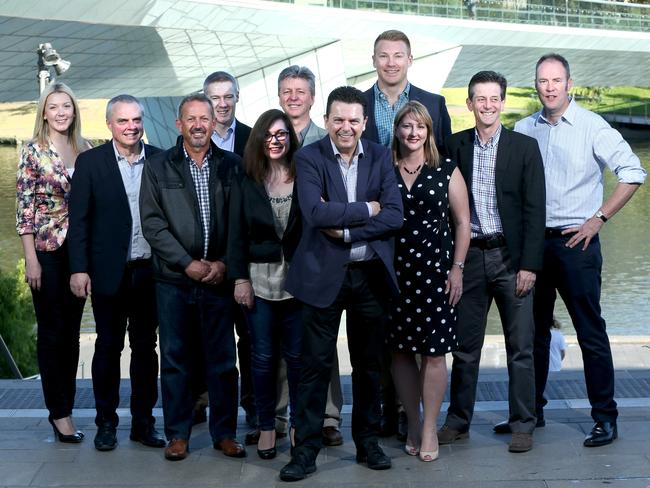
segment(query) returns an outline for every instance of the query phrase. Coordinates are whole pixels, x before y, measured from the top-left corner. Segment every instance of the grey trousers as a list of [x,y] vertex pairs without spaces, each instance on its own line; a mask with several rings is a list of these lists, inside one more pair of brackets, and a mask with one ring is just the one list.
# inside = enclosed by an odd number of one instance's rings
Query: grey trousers
[[446,424],[451,428],[464,432],[468,430],[473,416],[481,353],[484,340],[488,312],[493,299],[498,307],[505,338],[509,379],[509,421],[512,432],[532,433],[535,427],[535,383],[533,359],[534,334],[533,303],[532,292],[523,297],[516,297],[516,272],[511,268],[506,247],[484,250],[470,246],[465,263],[463,283],[463,294],[458,306],[457,335],[459,342],[459,349],[453,353],[450,392],[450,405],[447,413]]

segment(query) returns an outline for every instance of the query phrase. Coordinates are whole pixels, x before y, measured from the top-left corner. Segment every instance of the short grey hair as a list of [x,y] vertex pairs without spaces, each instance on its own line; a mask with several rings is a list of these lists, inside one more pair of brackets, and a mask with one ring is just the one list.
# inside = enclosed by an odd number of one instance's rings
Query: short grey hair
[[196,101],[205,103],[209,106],[210,110],[211,117],[214,118],[214,114],[213,107],[211,100],[205,95],[201,93],[195,93],[185,96],[180,102],[178,108],[178,112],[177,116],[179,120],[182,118],[182,110],[185,104],[187,103]]
[[109,121],[112,115],[112,111],[115,104],[120,103],[133,103],[138,105],[140,109],[142,115],[144,118],[145,110],[143,104],[135,97],[131,95],[127,94],[120,94],[110,99],[107,104],[106,111],[106,120]]
[[214,83],[221,82],[231,82],[234,88],[236,93],[239,93],[239,86],[236,78],[232,75],[224,71],[216,71],[207,76],[203,83],[203,93],[207,92],[208,86]]
[[280,72],[278,79],[278,94],[280,94],[280,86],[282,81],[289,78],[297,78],[302,79],[308,82],[312,97],[315,96],[315,76],[311,70],[305,66],[291,65]]

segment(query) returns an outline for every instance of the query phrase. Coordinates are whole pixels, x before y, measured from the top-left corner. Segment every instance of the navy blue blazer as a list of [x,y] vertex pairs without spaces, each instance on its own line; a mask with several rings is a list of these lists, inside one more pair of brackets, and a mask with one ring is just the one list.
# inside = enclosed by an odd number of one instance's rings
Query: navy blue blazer
[[[411,84],[409,95],[409,100],[420,101],[428,110],[433,122],[433,130],[437,148],[442,155],[447,155],[446,147],[449,137],[451,137],[451,120],[446,105],[444,97],[421,89]],[[374,89],[374,85],[364,93],[367,102],[366,113],[368,117],[365,130],[362,136],[364,139],[368,139],[375,142],[379,142],[377,126],[374,117],[375,104]]]
[[[69,205],[69,227],[67,238],[71,273],[87,273],[91,276],[93,293],[112,295],[118,291],[126,266],[132,231],[132,218],[131,211],[111,140],[104,144],[81,153],[76,160],[72,181]],[[146,160],[162,150],[145,144],[145,154]]]
[[[329,135],[318,141],[302,148],[294,155],[297,173],[296,181],[299,205],[303,219],[302,236],[291,263],[286,284],[287,291],[304,303],[321,308],[331,305],[341,289],[350,255],[351,244],[328,236],[321,229],[349,229],[351,242],[365,241],[383,262],[390,277],[387,285],[397,291],[397,281],[393,267],[394,251],[394,232],[403,225],[403,211],[401,195],[398,188],[390,151],[386,147],[362,139],[363,153],[359,158],[357,186],[357,202],[349,203],[340,168],[333,151]],[[369,201],[379,201],[383,208],[378,215],[370,218],[367,205]]]

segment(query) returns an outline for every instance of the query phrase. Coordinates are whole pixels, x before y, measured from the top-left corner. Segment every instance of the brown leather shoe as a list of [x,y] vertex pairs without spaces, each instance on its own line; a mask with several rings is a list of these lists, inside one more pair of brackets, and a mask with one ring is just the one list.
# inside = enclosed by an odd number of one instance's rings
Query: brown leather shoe
[[214,449],[223,451],[224,455],[231,457],[238,457],[236,458],[246,457],[246,451],[244,446],[239,442],[236,439],[226,438],[219,442],[215,442],[213,445]]
[[172,461],[182,460],[186,458],[188,454],[189,450],[188,440],[184,439],[180,439],[176,438],[169,441],[168,445],[165,449],[164,454],[166,459]]
[[515,453],[519,453],[526,452],[531,450],[533,446],[533,438],[532,434],[528,433],[520,432],[513,432],[511,442],[509,445],[509,452]]
[[467,431],[462,432],[449,426],[445,423],[437,433],[438,441],[439,445],[451,444],[458,440],[465,439],[469,437],[469,432]]
[[323,445],[332,447],[333,446],[339,446],[343,444],[343,438],[338,428],[331,426],[327,426],[322,428],[322,441]]

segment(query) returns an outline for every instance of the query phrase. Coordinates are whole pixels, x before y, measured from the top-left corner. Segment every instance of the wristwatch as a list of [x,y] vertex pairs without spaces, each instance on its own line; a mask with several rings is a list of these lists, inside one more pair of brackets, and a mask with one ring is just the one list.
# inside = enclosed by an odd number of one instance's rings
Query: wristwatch
[[460,261],[456,262],[452,262],[454,263],[452,264],[457,266],[462,270],[464,270],[464,262]]
[[608,219],[603,213],[601,210],[598,210],[595,215],[595,217],[599,219],[604,223],[608,221]]

